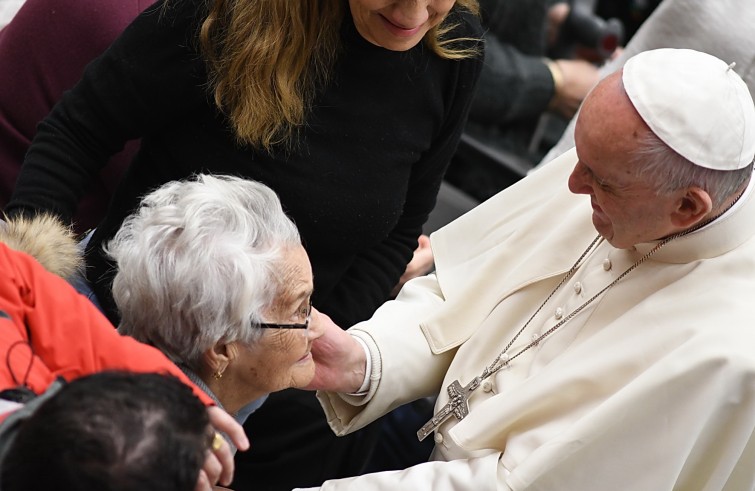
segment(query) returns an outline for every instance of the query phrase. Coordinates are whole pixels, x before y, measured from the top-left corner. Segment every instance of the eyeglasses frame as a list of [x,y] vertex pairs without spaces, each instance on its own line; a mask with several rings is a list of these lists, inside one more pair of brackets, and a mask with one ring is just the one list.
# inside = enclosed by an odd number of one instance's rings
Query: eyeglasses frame
[[312,308],[312,301],[310,297],[308,304],[307,315],[304,323],[285,324],[273,323],[259,323],[255,325],[260,328],[277,329],[308,329],[311,320]]

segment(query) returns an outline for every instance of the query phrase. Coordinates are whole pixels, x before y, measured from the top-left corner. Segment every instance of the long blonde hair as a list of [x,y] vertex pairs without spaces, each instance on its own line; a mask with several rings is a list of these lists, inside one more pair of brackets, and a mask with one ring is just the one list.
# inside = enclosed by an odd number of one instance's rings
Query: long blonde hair
[[[209,80],[216,104],[230,120],[238,142],[269,150],[277,143],[292,144],[297,129],[302,126],[316,92],[327,83],[341,47],[340,27],[347,10],[344,0],[211,0],[213,4],[201,27],[200,46],[208,64]],[[439,57],[450,59],[460,59],[478,54],[475,48],[457,46],[458,39],[445,39],[454,26],[445,21],[428,33],[424,41]],[[456,0],[459,6],[477,15],[479,11],[478,0]]]

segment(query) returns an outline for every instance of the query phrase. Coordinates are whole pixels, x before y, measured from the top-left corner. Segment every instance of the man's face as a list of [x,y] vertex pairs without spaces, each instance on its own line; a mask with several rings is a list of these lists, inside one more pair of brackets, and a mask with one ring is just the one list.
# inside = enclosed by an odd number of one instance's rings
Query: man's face
[[663,238],[675,231],[670,219],[675,203],[674,196],[657,195],[654,186],[635,175],[637,164],[631,161],[632,152],[636,150],[640,138],[650,131],[636,112],[621,88],[619,75],[612,75],[592,92],[584,104],[575,128],[575,142],[579,159],[568,181],[570,192],[589,195],[593,210],[592,221],[599,234],[616,248],[629,248],[636,244]]
[[616,248],[629,248],[636,244],[659,239],[670,234],[670,223],[667,219],[670,203],[655,194],[653,189],[637,179],[633,179],[616,169],[623,166],[624,162],[588,161],[580,155],[579,159],[569,179],[569,189],[576,194],[585,194],[590,196],[593,211],[592,222],[599,234]]

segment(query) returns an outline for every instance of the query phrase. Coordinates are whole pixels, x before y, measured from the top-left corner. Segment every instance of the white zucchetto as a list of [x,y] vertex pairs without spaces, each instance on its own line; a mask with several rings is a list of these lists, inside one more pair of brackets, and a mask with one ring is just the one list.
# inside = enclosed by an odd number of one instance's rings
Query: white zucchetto
[[675,151],[697,165],[714,170],[732,170],[744,168],[755,159],[755,105],[746,84],[729,64],[711,55],[694,50],[665,48],[642,52],[629,59],[623,69],[623,83],[630,100],[644,121],[659,138]]

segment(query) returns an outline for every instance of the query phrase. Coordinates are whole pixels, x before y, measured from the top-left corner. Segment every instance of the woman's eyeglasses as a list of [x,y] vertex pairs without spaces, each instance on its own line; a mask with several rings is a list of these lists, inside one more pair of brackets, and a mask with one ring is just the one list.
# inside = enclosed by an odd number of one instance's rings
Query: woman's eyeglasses
[[308,329],[311,318],[312,306],[312,302],[310,298],[305,309],[302,309],[301,313],[305,318],[304,323],[281,324],[277,323],[260,323],[256,325],[261,328],[282,329]]

